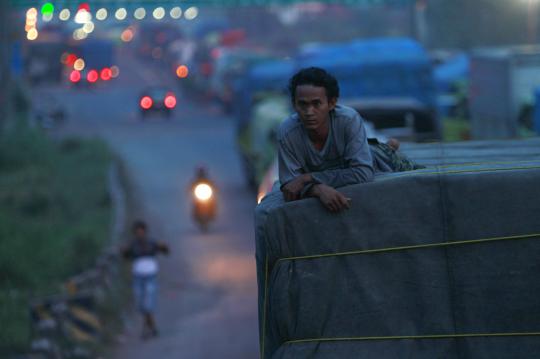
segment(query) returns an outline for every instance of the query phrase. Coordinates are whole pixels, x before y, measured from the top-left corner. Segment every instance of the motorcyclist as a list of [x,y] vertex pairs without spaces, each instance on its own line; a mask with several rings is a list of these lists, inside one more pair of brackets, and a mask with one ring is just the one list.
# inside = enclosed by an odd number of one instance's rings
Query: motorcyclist
[[209,186],[212,190],[212,197],[205,201],[198,198],[194,195],[192,214],[195,220],[200,223],[202,222],[207,223],[207,221],[214,219],[216,214],[216,205],[215,196],[216,188],[214,184],[210,179],[207,170],[205,166],[200,165],[196,169],[195,177],[191,184],[192,193],[194,193],[197,186],[201,184],[205,184]]

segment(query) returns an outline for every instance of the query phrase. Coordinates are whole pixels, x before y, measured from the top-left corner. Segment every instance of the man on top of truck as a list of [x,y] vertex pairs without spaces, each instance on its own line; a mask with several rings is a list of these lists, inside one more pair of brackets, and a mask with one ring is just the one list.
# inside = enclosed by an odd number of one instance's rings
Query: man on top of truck
[[335,188],[358,183],[371,182],[375,172],[387,172],[422,168],[396,152],[399,144],[396,140],[392,140],[386,145],[370,139],[369,145],[362,118],[354,109],[337,104],[339,93],[339,85],[334,77],[321,68],[311,67],[299,71],[290,79],[289,86],[293,106],[296,112],[284,121],[278,130],[278,146],[279,178],[285,201],[292,201],[311,196],[318,198],[329,211],[336,212],[350,208],[349,200]]

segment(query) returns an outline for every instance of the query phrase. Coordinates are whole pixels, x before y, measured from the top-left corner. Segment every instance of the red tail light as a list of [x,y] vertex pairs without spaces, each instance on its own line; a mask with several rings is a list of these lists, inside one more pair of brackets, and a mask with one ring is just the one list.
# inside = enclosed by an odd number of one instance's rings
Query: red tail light
[[81,75],[79,71],[73,70],[70,74],[69,78],[71,82],[76,83],[80,81],[81,77]]
[[103,68],[101,71],[100,76],[103,81],[107,81],[111,79],[112,77],[112,72],[110,68]]
[[174,108],[175,107],[177,102],[175,97],[173,94],[169,94],[165,97],[164,102],[165,106],[170,109]]
[[97,81],[99,76],[97,71],[96,70],[92,70],[88,72],[87,77],[87,81],[91,83],[93,83]]
[[152,99],[148,96],[144,96],[140,101],[140,107],[146,110],[150,109],[152,107],[153,103]]

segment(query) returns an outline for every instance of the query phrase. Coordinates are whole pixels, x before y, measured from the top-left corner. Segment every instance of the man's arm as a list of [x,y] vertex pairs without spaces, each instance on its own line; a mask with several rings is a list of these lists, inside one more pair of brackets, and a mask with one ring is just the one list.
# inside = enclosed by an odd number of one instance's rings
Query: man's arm
[[279,178],[282,192],[286,201],[290,201],[300,199],[301,193],[306,185],[312,181],[311,175],[303,173],[301,164],[293,152],[286,140],[280,139],[278,145],[278,154]]
[[370,182],[373,178],[374,172],[373,168],[371,152],[368,145],[366,132],[360,116],[356,115],[355,120],[351,121],[345,132],[345,146],[344,159],[346,168],[342,169],[328,170],[310,173],[314,182],[326,185],[335,188],[358,183]]

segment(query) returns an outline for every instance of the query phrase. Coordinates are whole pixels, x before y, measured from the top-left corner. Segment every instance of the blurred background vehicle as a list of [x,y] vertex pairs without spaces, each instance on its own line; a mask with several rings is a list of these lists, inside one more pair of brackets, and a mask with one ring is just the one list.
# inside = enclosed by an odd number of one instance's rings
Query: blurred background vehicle
[[139,103],[141,117],[144,119],[153,114],[158,114],[170,119],[175,108],[176,108],[177,102],[176,95],[170,90],[163,87],[155,86],[153,87],[148,87],[141,93]]

